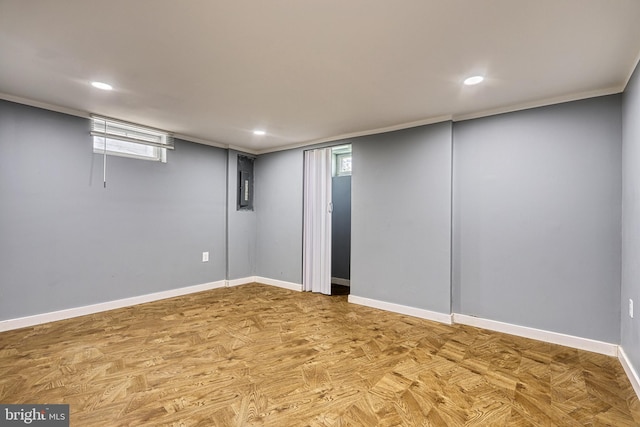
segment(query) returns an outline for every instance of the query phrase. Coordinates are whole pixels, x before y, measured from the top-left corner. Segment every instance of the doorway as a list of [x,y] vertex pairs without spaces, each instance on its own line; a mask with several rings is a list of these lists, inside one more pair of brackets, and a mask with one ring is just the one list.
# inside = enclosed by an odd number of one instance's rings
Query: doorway
[[349,295],[350,283],[351,213],[351,144],[310,150],[304,152],[304,215],[303,256],[303,290],[331,295]]
[[331,295],[348,295],[350,291],[351,239],[351,185],[352,155],[351,144],[332,148],[332,214],[331,253]]

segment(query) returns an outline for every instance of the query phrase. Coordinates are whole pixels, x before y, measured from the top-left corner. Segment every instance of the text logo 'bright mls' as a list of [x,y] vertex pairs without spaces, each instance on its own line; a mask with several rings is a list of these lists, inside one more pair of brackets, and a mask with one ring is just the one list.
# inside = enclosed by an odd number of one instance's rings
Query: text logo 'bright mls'
[[32,425],[42,427],[69,427],[69,405],[59,404],[50,405],[28,404],[23,405],[7,404],[0,404],[0,427],[9,426]]

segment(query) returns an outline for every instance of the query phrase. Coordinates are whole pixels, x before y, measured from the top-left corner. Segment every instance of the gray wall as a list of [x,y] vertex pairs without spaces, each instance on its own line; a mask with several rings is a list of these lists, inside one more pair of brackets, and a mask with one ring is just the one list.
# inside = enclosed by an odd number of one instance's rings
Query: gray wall
[[257,226],[256,275],[273,279],[302,284],[302,248],[303,218],[302,214],[303,200],[303,151],[298,149],[277,152],[259,156],[255,163],[255,190],[254,207],[256,211]]
[[228,279],[238,279],[256,275],[256,236],[257,232],[256,219],[256,212],[248,210],[237,210],[237,189],[238,185],[237,166],[237,160],[238,154],[243,154],[229,149],[228,154],[228,264]]
[[[603,97],[452,124],[445,123],[353,139],[354,156],[352,222],[352,295],[448,313],[452,299],[455,312],[611,342],[621,342],[636,367],[640,365],[640,333],[635,321],[626,317],[628,297],[640,302],[640,183],[640,128],[640,85],[637,71],[621,100],[620,96]],[[255,167],[255,212],[235,211],[236,152],[177,140],[167,164],[114,157],[108,159],[108,189],[102,189],[102,157],[92,153],[88,120],[0,100],[0,320],[9,319],[224,279],[227,266],[230,279],[255,275],[297,283],[302,279],[302,212],[303,148],[258,156]],[[450,287],[451,152],[452,131],[454,154],[454,198],[453,281]],[[620,200],[624,201],[624,241],[620,237]],[[211,262],[201,263],[201,251],[209,250]],[[622,293],[620,289],[620,260],[623,255]],[[621,169],[624,173],[624,200],[621,189]]]
[[[622,108],[623,132],[623,197],[622,201],[623,211],[622,277],[621,304],[621,345],[637,372],[640,370],[640,326],[638,322],[640,318],[640,68],[637,67],[624,93]],[[628,315],[628,301],[631,297],[634,301],[635,311],[633,320]]]
[[333,206],[332,217],[332,237],[331,276],[337,278],[350,279],[351,232],[351,176],[337,176],[332,178],[332,202]]
[[353,141],[351,294],[357,296],[450,314],[451,152],[452,123],[446,122],[437,124],[358,138]]
[[[108,188],[102,188],[102,156],[93,154],[88,120],[0,100],[0,319],[4,320],[225,279],[225,170],[226,154],[224,150],[176,140],[176,150],[168,153],[168,164],[117,157],[108,157]],[[202,251],[210,251],[210,263],[201,263]]]
[[621,134],[620,95],[614,95],[457,123],[454,127],[454,273],[453,277],[454,311],[464,314],[614,343],[619,342],[621,242],[620,238],[621,194]]

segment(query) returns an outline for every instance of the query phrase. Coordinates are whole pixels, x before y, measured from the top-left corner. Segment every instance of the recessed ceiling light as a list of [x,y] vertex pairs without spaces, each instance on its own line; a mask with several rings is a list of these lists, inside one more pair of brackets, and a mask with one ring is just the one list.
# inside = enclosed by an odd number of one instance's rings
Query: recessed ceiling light
[[258,135],[261,136],[266,134],[267,133],[263,130],[255,130],[253,131],[254,135]]
[[479,76],[475,76],[469,77],[464,80],[464,84],[467,85],[475,85],[482,82],[485,79],[483,78],[485,77],[477,75]]
[[106,83],[95,81],[90,84],[94,87],[103,90],[112,90],[113,88],[112,86]]

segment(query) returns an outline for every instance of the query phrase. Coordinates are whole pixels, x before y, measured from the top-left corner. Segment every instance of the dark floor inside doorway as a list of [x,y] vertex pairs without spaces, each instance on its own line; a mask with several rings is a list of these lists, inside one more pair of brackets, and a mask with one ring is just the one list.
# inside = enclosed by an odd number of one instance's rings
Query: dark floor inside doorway
[[350,287],[342,285],[340,285],[332,283],[331,286],[331,295],[349,295],[350,293]]

